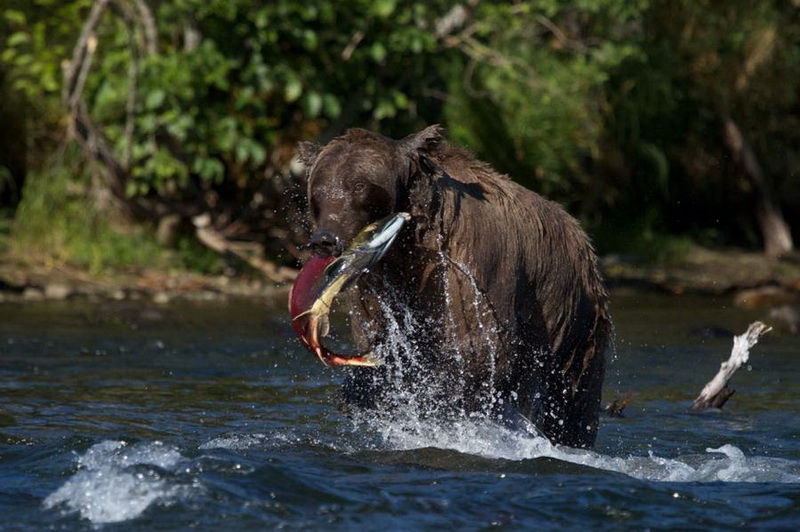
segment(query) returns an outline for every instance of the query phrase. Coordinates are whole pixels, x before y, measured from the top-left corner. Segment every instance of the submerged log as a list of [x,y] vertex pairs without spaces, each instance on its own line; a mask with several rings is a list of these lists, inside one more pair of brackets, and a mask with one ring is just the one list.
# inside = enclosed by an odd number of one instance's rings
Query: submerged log
[[737,370],[749,360],[749,350],[757,343],[760,336],[770,331],[770,327],[759,321],[750,324],[745,333],[734,337],[734,343],[730,357],[727,361],[722,362],[719,372],[707,383],[693,403],[689,410],[697,413],[709,408],[720,409],[735,392],[727,384]]

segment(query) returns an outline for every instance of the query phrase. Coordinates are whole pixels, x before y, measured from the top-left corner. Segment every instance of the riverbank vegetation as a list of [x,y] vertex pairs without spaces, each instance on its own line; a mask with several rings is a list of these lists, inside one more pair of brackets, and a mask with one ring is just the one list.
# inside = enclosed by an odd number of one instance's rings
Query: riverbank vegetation
[[307,234],[302,189],[292,151],[299,140],[325,142],[350,127],[366,127],[396,138],[432,122],[446,125],[450,138],[531,188],[565,205],[590,230],[601,253],[680,262],[695,246],[755,250],[774,257],[793,253],[792,229],[800,228],[800,96],[791,80],[800,79],[800,13],[794,2],[680,1],[653,0],[485,1],[317,0],[313,2],[95,0],[7,0],[0,23],[0,253],[23,262],[68,264],[94,273],[125,268],[191,269],[213,274],[246,272],[276,281],[287,278],[283,267],[297,265]]

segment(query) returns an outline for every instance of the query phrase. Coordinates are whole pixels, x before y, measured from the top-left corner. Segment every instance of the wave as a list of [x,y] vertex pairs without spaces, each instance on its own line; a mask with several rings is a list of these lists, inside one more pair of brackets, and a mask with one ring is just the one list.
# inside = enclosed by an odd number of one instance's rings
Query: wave
[[80,516],[96,524],[121,522],[136,518],[153,504],[170,505],[196,491],[199,486],[195,483],[175,482],[172,473],[185,459],[176,449],[158,441],[142,443],[130,446],[125,441],[104,441],[93,446],[77,459],[78,471],[63,485],[44,500],[44,509],[61,508],[65,514],[77,512]]
[[428,448],[448,449],[469,455],[514,461],[548,458],[604,471],[621,473],[637,479],[658,482],[761,482],[800,483],[800,462],[770,457],[746,456],[742,450],[730,443],[717,448],[707,448],[705,455],[688,455],[675,458],[660,457],[651,452],[646,456],[615,457],[588,450],[575,449],[555,445],[532,429],[527,431],[513,430],[489,420],[483,419],[445,423],[413,418],[405,420],[372,415],[361,417],[356,423],[371,429],[378,435],[385,450],[400,451]]
[[[556,446],[537,434],[511,430],[486,419],[445,423],[416,420],[412,423],[398,423],[398,418],[360,418],[352,439],[334,446],[292,433],[232,433],[218,436],[199,446],[199,451],[230,450],[237,453],[252,449],[300,456],[311,447],[320,452],[343,455],[364,462],[376,461],[390,463],[399,457],[405,464],[430,461],[433,448],[438,468],[461,470],[474,467],[505,470],[509,463],[523,464],[522,470],[579,476],[587,472],[616,473],[644,481],[687,483],[800,483],[800,462],[769,457],[746,456],[741,449],[729,444],[707,449],[706,453],[667,458],[650,453],[646,456],[612,456],[588,450],[580,450]],[[193,459],[186,458],[175,448],[158,441],[129,444],[123,441],[104,441],[94,445],[77,458],[77,470],[64,484],[45,499],[43,508],[60,510],[63,515],[77,514],[95,525],[133,520],[153,506],[167,507],[201,499],[226,486],[213,484],[206,486],[201,479],[203,471],[235,472],[237,476],[254,474],[287,475],[286,471],[261,470],[251,457],[251,467],[241,467],[239,458],[229,464],[231,457],[206,455]],[[303,479],[296,479],[304,487]]]

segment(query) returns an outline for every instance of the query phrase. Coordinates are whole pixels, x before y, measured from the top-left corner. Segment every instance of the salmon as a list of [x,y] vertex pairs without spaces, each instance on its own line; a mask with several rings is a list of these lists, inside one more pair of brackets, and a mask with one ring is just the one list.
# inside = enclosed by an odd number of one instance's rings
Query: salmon
[[329,315],[333,302],[337,295],[348,288],[373,265],[380,260],[390,247],[404,225],[410,218],[409,214],[400,212],[364,227],[354,239],[349,247],[337,258],[314,255],[304,265],[294,282],[289,295],[289,310],[293,328],[302,345],[315,355],[325,366],[377,366],[378,361],[372,353],[358,356],[345,357],[338,355],[322,345],[321,338],[327,336],[330,330]]

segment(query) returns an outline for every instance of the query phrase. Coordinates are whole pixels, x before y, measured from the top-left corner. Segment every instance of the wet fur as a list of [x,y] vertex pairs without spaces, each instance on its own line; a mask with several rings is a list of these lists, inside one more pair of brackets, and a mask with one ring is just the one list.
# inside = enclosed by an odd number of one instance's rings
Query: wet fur
[[[434,126],[397,142],[364,130],[352,130],[323,147],[304,144],[300,155],[309,168],[309,194],[314,222],[348,241],[366,223],[400,210],[412,213],[412,221],[380,264],[358,283],[351,296],[352,332],[357,345],[364,351],[380,343],[387,333],[386,305],[390,312],[410,312],[418,326],[414,333],[419,346],[416,377],[405,376],[409,388],[418,380],[437,388],[451,413],[486,412],[507,421],[523,417],[534,423],[552,441],[572,446],[593,446],[596,435],[604,368],[604,352],[611,332],[606,295],[589,239],[574,218],[556,204],[515,183],[465,151],[442,140],[440,128]],[[396,360],[390,352],[384,368],[353,368],[344,389],[348,402],[362,406],[391,409],[396,366],[410,361]],[[347,194],[354,180],[369,180],[367,197],[350,201]],[[503,401],[491,401],[486,394],[488,384]]]

